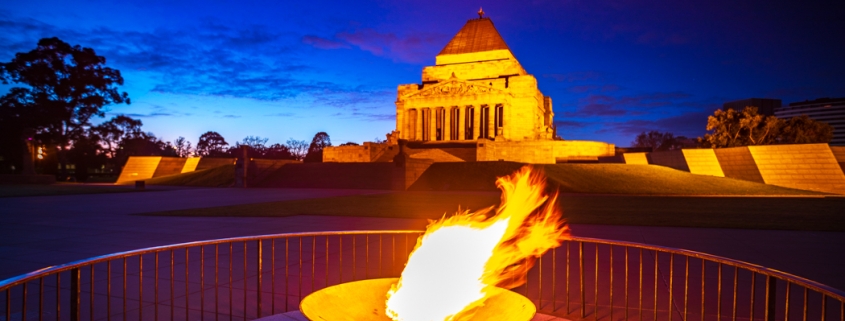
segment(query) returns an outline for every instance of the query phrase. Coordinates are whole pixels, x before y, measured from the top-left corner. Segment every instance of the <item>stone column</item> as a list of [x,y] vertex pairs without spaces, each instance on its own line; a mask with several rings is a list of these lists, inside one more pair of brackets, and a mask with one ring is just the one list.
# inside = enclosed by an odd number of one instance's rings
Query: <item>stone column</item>
[[423,109],[421,108],[417,108],[416,115],[416,131],[415,140],[420,141],[422,140],[422,129]]
[[396,125],[395,130],[400,132],[400,138],[403,138],[407,131],[406,129],[407,119],[406,121],[407,115],[407,110],[403,108],[402,104],[397,103],[396,107],[396,120],[395,118]]
[[495,104],[488,104],[488,120],[487,118],[488,126],[488,137],[493,139],[496,135],[496,130],[495,117],[496,113],[495,108]]
[[464,122],[461,120],[465,120],[466,116],[466,107],[464,106],[460,106],[458,107],[459,113],[457,120],[456,120],[458,124],[458,140],[465,140],[465,129]]
[[474,106],[473,111],[474,109],[473,126],[473,133],[472,140],[476,140],[479,138],[480,134],[480,127],[479,125],[480,123],[481,107],[480,105],[478,106]]
[[404,132],[400,136],[404,139],[408,140],[412,140],[415,138],[416,130],[415,122],[416,120],[414,115],[416,111],[413,109],[406,109],[406,114],[404,128]]
[[437,108],[430,108],[429,111],[429,141],[436,141],[436,112]]
[[451,119],[452,107],[444,107],[443,111],[444,113],[443,135],[444,141],[448,141],[451,140]]

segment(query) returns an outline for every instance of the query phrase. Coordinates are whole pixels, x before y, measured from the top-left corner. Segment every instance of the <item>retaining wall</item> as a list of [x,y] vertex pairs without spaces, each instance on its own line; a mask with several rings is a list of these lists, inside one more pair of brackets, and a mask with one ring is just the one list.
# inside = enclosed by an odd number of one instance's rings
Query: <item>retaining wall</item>
[[845,162],[845,147],[831,147],[827,144],[792,144],[784,145],[753,146],[715,149],[685,149],[681,150],[649,153],[624,153],[626,164],[644,164],[659,165],[689,172],[695,174],[725,177],[792,188],[839,194],[845,194],[845,175],[843,169]]

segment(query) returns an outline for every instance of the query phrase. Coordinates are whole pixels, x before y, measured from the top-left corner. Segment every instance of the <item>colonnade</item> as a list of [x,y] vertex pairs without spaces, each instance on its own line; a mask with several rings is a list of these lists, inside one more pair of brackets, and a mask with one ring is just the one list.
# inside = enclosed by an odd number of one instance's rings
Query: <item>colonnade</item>
[[406,109],[403,126],[404,138],[413,141],[442,141],[475,140],[479,138],[493,138],[504,133],[504,104],[483,104],[476,106],[472,105],[444,107],[427,107]]

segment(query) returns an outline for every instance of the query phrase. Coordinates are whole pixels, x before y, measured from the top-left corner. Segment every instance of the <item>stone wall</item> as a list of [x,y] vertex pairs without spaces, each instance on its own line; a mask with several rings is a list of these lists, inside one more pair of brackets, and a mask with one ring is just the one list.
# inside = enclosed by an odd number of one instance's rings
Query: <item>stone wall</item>
[[130,156],[125,165],[124,165],[118,178],[115,184],[123,184],[146,179],[157,177],[172,175],[213,168],[225,165],[234,164],[235,158],[188,158],[172,157],[150,156]]
[[626,164],[637,165],[648,165],[649,163],[647,155],[649,153],[624,153],[623,156]]
[[647,153],[624,153],[626,164],[648,164],[665,166],[698,174],[725,177],[792,188],[839,194],[845,194],[845,176],[843,172],[842,159],[845,159],[845,151],[825,144],[796,144],[788,145],[753,146],[715,149],[686,149],[678,151]]
[[719,177],[725,177],[724,173],[713,149],[683,149],[681,151],[688,167],[690,173],[702,175],[716,176]]
[[198,162],[197,166],[195,170],[203,170],[218,167],[220,166],[234,164],[236,160],[235,158],[210,158],[202,157]]
[[834,155],[835,158],[839,164],[841,169],[845,172],[845,146],[830,146],[831,150]]
[[386,143],[380,143],[366,142],[362,145],[350,146],[335,146],[323,148],[323,162],[338,162],[342,163],[349,162],[377,162],[391,161],[395,154],[394,150],[398,148],[398,145],[390,145]]
[[685,158],[683,153],[679,150],[672,151],[664,151],[649,153],[646,156],[648,164],[652,164],[657,165],[668,167],[679,170],[689,172],[690,169]]
[[735,147],[733,148],[724,148],[714,149],[715,154],[723,172],[726,177],[761,183],[765,183],[763,179],[753,157],[747,147]]
[[162,157],[156,168],[152,178],[158,177],[178,174],[182,173],[183,168],[184,169],[187,158],[175,157]]
[[130,156],[122,170],[116,182],[118,184],[130,183],[139,180],[143,180],[152,178],[162,157],[158,156]]
[[598,162],[598,157],[614,156],[614,145],[602,142],[582,141],[527,141],[515,142],[509,141],[479,140],[477,151],[477,161],[509,161],[534,164],[553,164],[559,162],[593,160]]
[[197,157],[190,157],[188,158],[187,158],[181,172],[182,173],[192,172],[195,171],[198,165],[201,158]]
[[[725,177],[715,153],[713,149],[684,149],[680,150],[664,151],[648,153],[636,153],[639,154],[645,154],[647,164],[658,165],[689,172],[695,174],[721,177]],[[639,164],[642,164],[641,159]]]
[[339,162],[343,163],[348,162],[370,162],[370,157],[369,150],[365,148],[365,146],[358,145],[356,146],[333,146],[324,148],[323,153],[323,162]]
[[766,184],[801,189],[840,194],[845,194],[845,176],[831,150],[827,144],[802,144],[794,145],[747,146]]

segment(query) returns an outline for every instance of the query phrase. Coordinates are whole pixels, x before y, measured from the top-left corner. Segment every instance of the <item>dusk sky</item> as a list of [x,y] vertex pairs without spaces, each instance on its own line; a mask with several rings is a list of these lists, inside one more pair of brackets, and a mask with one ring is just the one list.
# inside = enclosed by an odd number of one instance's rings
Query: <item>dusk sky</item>
[[[396,85],[421,82],[421,68],[434,64],[435,55],[482,6],[523,67],[538,79],[540,91],[553,99],[559,136],[571,140],[598,140],[628,146],[639,131],[657,130],[695,137],[703,134],[707,116],[727,101],[755,97],[782,99],[784,103],[845,95],[845,1],[756,1],[734,0],[688,1],[335,1],[158,1],[72,1],[0,1],[0,61],[9,62],[16,52],[33,50],[39,38],[56,36],[68,43],[92,48],[107,59],[107,65],[121,70],[132,104],[109,106],[106,119],[119,113],[143,120],[144,129],[169,142],[182,135],[195,144],[202,132],[219,131],[231,145],[249,135],[269,138],[271,143],[283,143],[288,139],[309,140],[318,131],[328,132],[334,144],[370,141],[394,130]],[[0,86],[4,95],[10,86]]]

